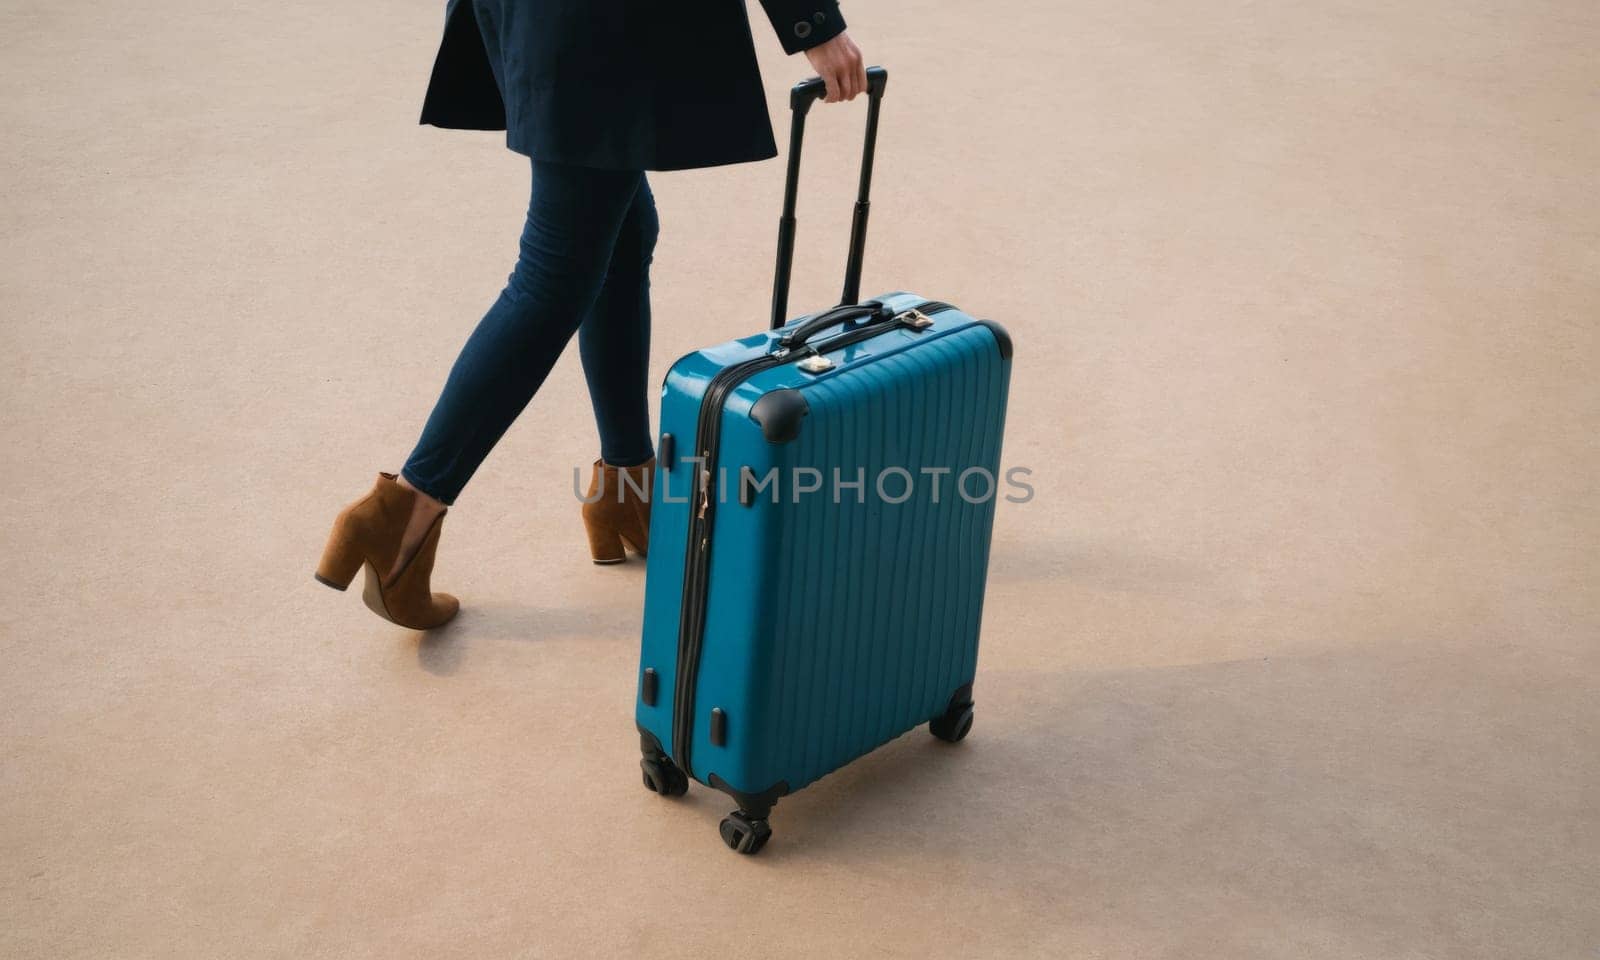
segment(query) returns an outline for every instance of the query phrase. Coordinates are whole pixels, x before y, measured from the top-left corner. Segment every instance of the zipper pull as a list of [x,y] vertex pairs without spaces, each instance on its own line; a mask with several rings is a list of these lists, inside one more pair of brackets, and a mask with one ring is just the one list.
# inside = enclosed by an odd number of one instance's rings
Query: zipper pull
[[[697,518],[703,520],[706,516],[710,493],[710,484],[711,476],[708,470],[702,466],[700,477],[700,503]],[[709,461],[709,452],[705,452],[702,463]]]

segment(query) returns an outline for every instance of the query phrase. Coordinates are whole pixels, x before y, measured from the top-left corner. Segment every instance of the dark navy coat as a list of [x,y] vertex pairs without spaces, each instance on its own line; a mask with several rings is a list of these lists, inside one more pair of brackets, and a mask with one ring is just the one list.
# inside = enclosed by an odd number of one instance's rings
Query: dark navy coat
[[[448,0],[445,31],[423,107],[421,122],[447,128],[506,130],[509,148],[537,159],[603,168],[667,170],[769,159],[776,151],[744,0]],[[761,0],[786,52],[795,53],[831,39],[846,27],[835,0]]]

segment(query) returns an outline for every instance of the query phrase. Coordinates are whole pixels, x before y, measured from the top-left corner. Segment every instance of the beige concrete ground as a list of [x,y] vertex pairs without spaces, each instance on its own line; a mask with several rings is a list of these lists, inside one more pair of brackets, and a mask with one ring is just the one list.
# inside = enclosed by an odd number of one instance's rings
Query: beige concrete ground
[[[972,738],[948,749],[918,731],[779,806],[768,852],[743,861],[714,837],[726,801],[704,789],[675,804],[641,791],[630,715],[643,569],[586,563],[569,474],[595,447],[575,355],[568,358],[450,517],[437,578],[468,605],[455,627],[421,640],[310,580],[331,514],[407,451],[456,349],[508,271],[526,192],[524,167],[490,135],[448,134],[412,126],[441,18],[437,3],[0,2],[0,313],[0,531],[0,957],[1219,957],[1594,958],[1600,950],[1600,490],[1600,190],[1600,11],[1588,0],[855,3],[848,11],[871,58],[892,67],[868,289],[911,287],[1008,324],[1018,349],[1005,461],[1034,469],[1038,500],[1000,511]],[[776,163],[655,178],[666,228],[657,271],[657,363],[761,324],[781,170]],[[841,145],[808,167],[797,305],[824,305],[836,290],[857,111],[827,109],[811,143]],[[757,21],[771,94],[800,76]]]

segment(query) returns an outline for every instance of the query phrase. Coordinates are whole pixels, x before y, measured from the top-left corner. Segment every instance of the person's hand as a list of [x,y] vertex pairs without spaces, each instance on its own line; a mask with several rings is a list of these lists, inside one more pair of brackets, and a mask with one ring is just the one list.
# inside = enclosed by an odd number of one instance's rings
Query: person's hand
[[862,53],[845,32],[841,33],[824,43],[806,50],[805,54],[815,72],[825,82],[826,92],[824,102],[837,102],[852,99],[867,90],[867,77]]

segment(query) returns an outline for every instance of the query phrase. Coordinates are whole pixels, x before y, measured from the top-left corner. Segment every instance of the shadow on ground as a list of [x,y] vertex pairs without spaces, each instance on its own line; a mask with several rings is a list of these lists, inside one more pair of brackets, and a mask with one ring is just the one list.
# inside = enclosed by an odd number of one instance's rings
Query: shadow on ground
[[[1444,943],[1503,942],[1510,953],[1553,956],[1526,940],[1535,929],[1550,948],[1600,942],[1596,916],[1557,916],[1546,907],[1552,892],[1600,881],[1600,869],[1580,856],[1569,827],[1543,826],[1580,821],[1600,781],[1582,730],[1563,706],[1581,697],[1582,678],[1549,675],[1523,663],[1494,676],[1463,671],[1446,662],[1354,649],[1307,659],[1257,660],[1081,674],[981,674],[975,730],[963,744],[947,746],[918,729],[779,804],[769,863],[801,858],[872,871],[893,863],[937,864],[949,874],[1071,898],[1074,888],[1116,891],[1118,900],[1202,920],[1223,909],[1251,915],[1267,929],[1296,917],[1298,931],[1274,930],[1271,942],[1283,946],[1324,920],[1331,936],[1343,918],[1361,915],[1366,930],[1392,931],[1393,945],[1415,942],[1419,923]],[[1419,918],[1401,906],[1419,885],[1439,892],[1441,903],[1475,903],[1480,907]],[[1516,715],[1491,715],[1478,707],[1507,686],[1545,687],[1549,697],[1527,697]]]

